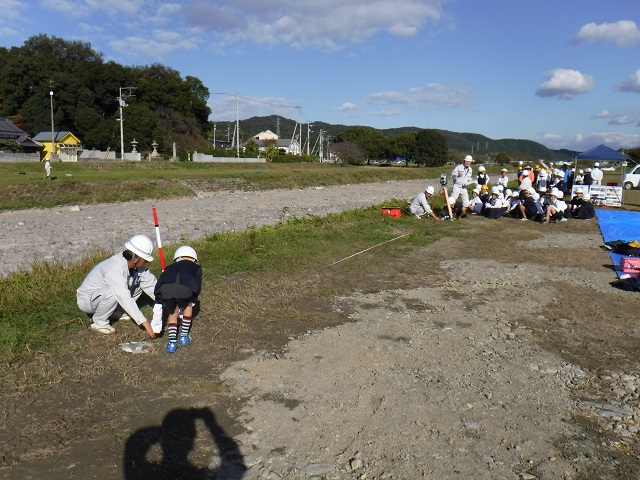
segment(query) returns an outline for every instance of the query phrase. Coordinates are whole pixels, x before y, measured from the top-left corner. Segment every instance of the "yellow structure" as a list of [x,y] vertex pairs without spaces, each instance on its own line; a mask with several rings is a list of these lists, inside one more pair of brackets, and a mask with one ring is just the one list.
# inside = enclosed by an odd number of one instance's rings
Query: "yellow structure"
[[33,139],[43,145],[43,149],[41,153],[41,160],[48,158],[53,161],[58,159],[64,162],[78,162],[78,152],[82,150],[82,146],[79,139],[72,133],[68,131],[62,131],[54,132],[54,148],[53,157],[51,156],[52,148],[52,133],[44,131],[37,134]]

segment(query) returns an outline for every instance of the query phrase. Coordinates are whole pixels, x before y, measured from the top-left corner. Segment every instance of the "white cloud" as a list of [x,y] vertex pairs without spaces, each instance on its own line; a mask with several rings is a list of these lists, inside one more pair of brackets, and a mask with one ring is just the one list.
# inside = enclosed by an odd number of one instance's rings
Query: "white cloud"
[[103,13],[113,18],[120,18],[126,16],[134,16],[138,15],[145,5],[145,0],[84,0],[80,1],[76,0],[42,0],[42,7],[59,12],[73,18],[88,18],[95,14]]
[[353,103],[349,102],[344,102],[338,109],[338,111],[345,112],[352,111],[357,109],[357,105]]
[[307,47],[338,48],[344,44],[360,42],[380,32],[386,32],[393,36],[408,37],[414,36],[429,22],[436,22],[441,20],[443,5],[450,0],[398,0],[391,2],[384,0],[326,0],[322,2],[301,2],[297,0],[217,0],[200,0],[184,8],[182,12],[187,23],[208,31],[221,42],[248,42],[266,45],[288,44],[300,49]]
[[566,99],[570,99],[578,94],[585,93],[592,90],[595,85],[594,79],[590,76],[584,74],[577,70],[565,69],[554,69],[547,75],[547,80],[540,85],[536,91],[536,95],[542,97],[558,97]]
[[573,39],[573,43],[580,43],[584,41],[589,41],[612,42],[622,47],[630,47],[640,42],[640,30],[634,21],[630,20],[622,20],[614,23],[601,23],[603,24],[590,23],[583,26]]
[[588,134],[578,134],[570,136],[566,136],[546,133],[538,135],[535,140],[551,149],[568,149],[578,151],[585,151],[600,144],[604,144],[614,149],[625,148],[632,148],[640,146],[640,134],[625,134],[601,132],[596,132]]
[[631,77],[617,85],[616,85],[615,89],[619,91],[640,93],[640,69],[635,71],[635,72]]
[[[7,24],[12,24],[14,21],[22,18],[22,11],[28,10],[29,6],[23,1],[19,0],[0,0],[0,10],[2,13],[0,16],[0,25]],[[7,31],[15,31],[10,27],[6,27]],[[1,30],[0,34],[2,34]]]
[[422,87],[414,88],[410,89],[408,93],[411,97],[412,101],[426,105],[435,106],[443,108],[455,108],[469,106],[473,104],[473,100],[470,96],[470,89],[467,87],[460,87],[444,85],[439,83],[429,83]]
[[178,50],[193,50],[197,48],[197,44],[192,39],[183,39],[179,34],[157,30],[159,36],[157,40],[146,37],[131,36],[123,38],[114,39],[109,42],[111,47],[120,52],[131,54],[146,56],[159,59],[172,52]]
[[624,112],[611,112],[607,110],[602,111],[597,114],[593,115],[592,118],[600,119],[604,119],[608,120],[608,125],[628,125],[637,123],[640,124],[640,109],[631,109]]
[[392,91],[375,93],[369,95],[366,99],[368,103],[394,105],[415,105],[420,108],[424,109],[443,108],[454,108],[472,105],[473,102],[469,95],[469,89],[466,87],[457,87],[445,85],[438,83],[430,83],[420,87],[410,88],[405,93]]

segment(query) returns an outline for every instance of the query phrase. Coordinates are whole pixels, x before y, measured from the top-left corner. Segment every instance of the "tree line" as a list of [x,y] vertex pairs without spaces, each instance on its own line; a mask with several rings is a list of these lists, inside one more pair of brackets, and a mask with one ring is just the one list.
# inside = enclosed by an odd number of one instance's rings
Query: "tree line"
[[130,152],[132,140],[136,140],[141,151],[150,150],[152,142],[156,141],[164,152],[170,151],[173,141],[190,150],[209,146],[210,125],[208,118],[211,112],[207,104],[209,91],[198,78],[189,76],[183,79],[178,71],[159,64],[129,67],[111,61],[105,62],[102,54],[94,50],[89,43],[62,39],[42,34],[28,38],[22,46],[0,49],[0,116],[10,118],[15,125],[32,135],[45,131],[51,131],[51,102],[53,102],[53,122],[55,131],[70,131],[80,138],[85,149],[120,149],[120,92],[122,87],[134,87],[129,91],[134,95],[126,99],[127,106],[123,108],[125,150]]

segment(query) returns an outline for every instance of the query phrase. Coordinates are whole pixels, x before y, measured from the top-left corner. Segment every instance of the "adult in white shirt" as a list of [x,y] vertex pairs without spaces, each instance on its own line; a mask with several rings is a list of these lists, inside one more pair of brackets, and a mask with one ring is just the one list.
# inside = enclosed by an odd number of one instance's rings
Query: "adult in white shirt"
[[433,212],[428,202],[428,199],[431,198],[435,190],[433,186],[427,186],[424,190],[417,194],[410,203],[409,208],[410,213],[414,215],[416,219],[422,218],[425,214],[431,217],[436,220],[441,220]]
[[591,185],[601,185],[604,173],[603,172],[599,167],[600,166],[599,162],[594,163],[594,167],[591,172]]
[[156,283],[156,277],[147,269],[147,263],[153,260],[153,243],[149,238],[143,235],[136,235],[124,244],[125,250],[101,262],[92,269],[77,290],[77,306],[84,312],[92,316],[93,323],[89,326],[95,332],[106,335],[112,334],[116,332],[115,328],[110,325],[110,318],[119,306],[129,317],[146,330],[150,338],[156,337],[151,325],[139,308],[137,301],[144,292],[151,300],[155,299],[154,290]]
[[453,186],[450,198],[450,203],[454,205],[458,198],[460,198],[462,203],[462,207],[460,212],[460,216],[465,216],[469,203],[469,198],[467,186],[473,184],[477,184],[477,181],[473,179],[473,174],[471,166],[473,159],[471,155],[466,155],[462,164],[457,165],[452,172]]

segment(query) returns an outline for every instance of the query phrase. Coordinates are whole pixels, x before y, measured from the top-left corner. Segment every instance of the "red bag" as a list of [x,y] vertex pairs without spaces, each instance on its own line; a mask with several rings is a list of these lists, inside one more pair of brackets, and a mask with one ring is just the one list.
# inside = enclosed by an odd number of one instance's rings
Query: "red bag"
[[631,274],[640,274],[640,258],[635,258],[623,257],[620,261],[620,268],[624,273]]

